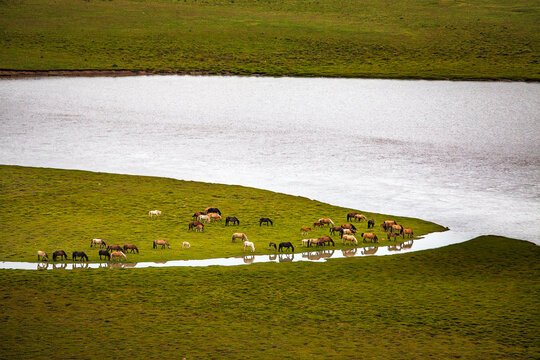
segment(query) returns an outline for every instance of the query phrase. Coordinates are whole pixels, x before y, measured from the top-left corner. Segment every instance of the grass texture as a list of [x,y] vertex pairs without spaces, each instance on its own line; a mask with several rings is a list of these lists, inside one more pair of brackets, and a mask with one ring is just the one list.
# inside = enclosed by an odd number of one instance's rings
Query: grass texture
[[[72,251],[84,251],[92,262],[99,262],[98,249],[89,247],[92,238],[101,238],[109,244],[136,244],[141,254],[127,254],[129,262],[217,258],[245,255],[241,240],[232,241],[232,233],[243,232],[255,245],[255,255],[276,253],[268,248],[268,243],[293,242],[296,252],[308,249],[300,246],[302,238],[329,235],[328,227],[315,230],[305,237],[300,234],[300,227],[310,226],[320,218],[332,218],[337,226],[346,223],[346,215],[352,210],[326,204],[305,198],[245,187],[204,183],[161,178],[1,165],[0,170],[0,200],[2,239],[0,243],[0,261],[37,261],[37,250],[43,250],[51,256],[52,252],[62,249],[71,257]],[[362,232],[375,232],[381,240],[379,245],[389,245],[386,234],[377,226],[387,219],[393,219],[404,226],[412,228],[416,237],[431,232],[446,230],[441,226],[423,220],[362,212],[376,221],[376,227],[368,231],[366,222],[355,223],[358,229],[357,239]],[[203,233],[187,230],[192,214],[211,206],[220,208],[224,221],[207,224]],[[154,239],[167,239],[172,249],[151,249]],[[241,222],[239,226],[225,226],[225,216],[236,216]],[[338,234],[331,236],[336,244],[335,249],[350,249],[353,245],[343,245]],[[273,226],[259,226],[260,217],[269,217],[275,222]],[[162,210],[162,216],[150,218],[147,212],[156,209]],[[182,249],[184,240],[192,244],[190,249]]]
[[284,0],[165,0],[161,1],[119,0],[0,0],[0,69],[29,70],[107,70],[116,69],[182,72],[200,72],[215,74],[259,74],[271,76],[306,76],[453,79],[494,79],[539,80],[540,3],[529,0],[424,0],[402,1],[370,0],[320,0],[316,1]]
[[270,263],[231,267],[120,269],[99,269],[64,271],[0,271],[0,304],[2,308],[0,335],[0,357],[22,359],[115,358],[138,359],[160,358],[197,359],[449,359],[538,359],[540,355],[539,337],[540,323],[540,248],[532,243],[504,238],[485,236],[468,242],[428,251],[380,257],[337,259],[322,263]]

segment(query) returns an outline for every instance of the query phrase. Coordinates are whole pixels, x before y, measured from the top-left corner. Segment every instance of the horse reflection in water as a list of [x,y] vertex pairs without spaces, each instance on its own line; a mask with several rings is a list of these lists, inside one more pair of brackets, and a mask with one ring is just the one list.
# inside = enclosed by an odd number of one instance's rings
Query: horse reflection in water
[[52,269],[55,270],[63,270],[67,268],[67,263],[62,263],[58,264],[52,263]]
[[38,263],[37,266],[37,270],[47,270],[49,267],[49,263],[45,263],[46,262],[42,263]]
[[403,249],[411,249],[413,245],[413,240],[408,240],[410,241],[405,242],[402,244],[401,245]]
[[369,247],[371,248],[366,248],[362,250],[361,254],[364,255],[373,255],[377,252],[378,248],[379,247]]
[[401,251],[402,247],[401,249],[401,244],[395,244],[397,245],[392,245],[387,247],[388,251]]
[[316,261],[322,259],[329,258],[333,256],[335,250],[324,250],[320,251],[304,253],[303,252],[302,257],[310,260],[314,260]]
[[280,253],[279,256],[279,260],[277,260],[281,263],[282,262],[292,262],[294,259],[294,253]]
[[253,255],[245,255],[247,256],[243,256],[243,262],[246,264],[250,264],[254,262],[255,258],[255,256]]
[[88,269],[88,263],[82,262],[80,263],[74,263],[72,264],[72,268],[73,270],[78,269]]
[[136,263],[107,263],[106,266],[107,267],[111,269],[126,268],[131,268],[136,266],[138,264]]
[[354,257],[357,253],[358,248],[354,248],[352,249],[342,249],[342,255],[345,257]]

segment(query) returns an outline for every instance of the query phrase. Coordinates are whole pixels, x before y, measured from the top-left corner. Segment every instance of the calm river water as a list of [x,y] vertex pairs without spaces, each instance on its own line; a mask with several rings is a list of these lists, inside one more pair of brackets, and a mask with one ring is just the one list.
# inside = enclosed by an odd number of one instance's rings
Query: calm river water
[[346,79],[162,76],[112,78],[52,78],[0,80],[0,163],[33,166],[161,176],[190,180],[251,186],[307,197],[333,204],[362,210],[422,218],[436,222],[470,238],[483,234],[495,234],[540,242],[540,83],[418,81]]

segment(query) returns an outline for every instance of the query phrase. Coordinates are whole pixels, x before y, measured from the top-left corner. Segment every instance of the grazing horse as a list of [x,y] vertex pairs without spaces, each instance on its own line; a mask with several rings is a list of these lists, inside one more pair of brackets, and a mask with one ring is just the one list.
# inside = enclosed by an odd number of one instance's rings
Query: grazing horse
[[245,240],[243,241],[248,241],[248,240],[247,236],[243,233],[233,233],[232,236],[232,242],[235,242],[235,239],[239,238]]
[[402,235],[404,240],[406,234],[407,236],[408,234],[409,239],[410,238],[414,237],[413,230],[410,228],[406,228],[402,230]]
[[396,224],[397,223],[393,220],[385,220],[382,224],[381,222],[380,228],[384,230],[386,232],[388,232],[389,229],[391,229],[391,226]]
[[320,222],[314,222],[313,225],[314,228],[319,228],[323,226],[324,225]]
[[350,244],[358,245],[358,242],[356,238],[352,235],[344,235],[342,238],[343,244],[345,244],[347,242],[352,243]]
[[330,227],[330,234],[335,234],[337,232],[341,232],[343,230],[342,227],[338,226],[333,226],[335,227]]
[[340,236],[342,239],[344,235],[351,235],[357,232],[355,231],[357,230],[347,229],[343,229],[343,227],[340,231]]
[[123,247],[124,253],[128,254],[128,250],[131,250],[131,253],[137,252],[138,255],[139,253],[139,251],[136,245],[132,244],[125,244]]
[[126,259],[127,261],[127,256],[121,251],[115,251],[111,253],[111,260],[119,259],[120,261],[123,257],[125,261]]
[[378,237],[373,233],[362,233],[361,236],[363,239],[364,244],[365,243],[367,238],[368,240],[369,238],[370,242],[374,242],[378,243],[379,241]]
[[161,246],[161,249],[164,249],[166,245],[170,250],[170,246],[169,244],[166,240],[160,239],[158,239],[153,241],[153,249],[155,249],[159,246]]
[[373,228],[374,228],[375,223],[374,219],[370,219],[369,221],[368,219],[368,223],[367,227],[368,229]]
[[190,243],[186,241],[184,241],[182,247],[183,248],[190,248]]
[[277,250],[277,245],[273,242],[269,242],[269,248],[270,250],[273,246],[274,250]]
[[123,251],[123,248],[119,245],[108,245],[106,249],[110,251]]
[[212,213],[216,213],[220,215],[221,215],[221,213],[219,209],[215,207],[209,207],[205,209],[205,213],[208,214]]
[[358,222],[362,222],[360,221],[365,220],[367,221],[366,215],[365,217],[363,214],[357,214],[354,216],[354,220]]
[[221,221],[222,219],[221,215],[220,215],[216,213],[210,213],[207,215],[210,219],[210,221]]
[[244,251],[246,251],[246,248],[250,248],[251,250],[251,252],[255,252],[255,248],[253,242],[248,241],[244,241],[243,243]]
[[239,219],[238,218],[233,216],[234,217],[226,217],[225,224],[225,226],[228,226],[230,222],[233,225],[239,225],[240,223]]
[[107,246],[106,242],[104,240],[100,239],[93,239],[92,238],[90,247],[99,245],[100,249],[105,246]]
[[163,213],[159,210],[153,210],[149,211],[149,217],[151,217],[156,216],[156,217],[161,215]]
[[307,246],[308,246],[311,239],[303,239],[301,240],[302,246],[306,247]]
[[348,223],[351,219],[355,219],[353,218],[359,213],[353,212],[349,213],[347,215],[347,219]]
[[279,247],[278,252],[282,252],[282,249],[292,249],[292,252],[294,252],[294,247],[292,243],[290,242],[281,242],[279,245]]
[[63,250],[59,250],[54,252],[53,253],[53,261],[57,261],[57,259],[59,256],[61,261],[62,260],[65,258],[65,260],[68,260],[67,254]]
[[327,218],[322,218],[318,220],[318,222],[324,225],[329,225],[330,227],[330,225],[334,226],[334,222],[331,219]]
[[103,256],[105,257],[110,261],[111,256],[110,255],[109,251],[107,250],[99,250],[99,256],[101,261],[101,257]]
[[273,227],[273,223],[271,219],[269,218],[260,218],[259,223],[260,227],[261,226],[263,222],[264,223],[268,226],[268,224],[272,225]]
[[77,257],[79,257],[81,260],[81,262],[84,258],[87,262],[88,260],[88,256],[83,252],[78,252],[76,251],[72,253],[72,259],[73,261],[77,261]]
[[202,224],[198,224],[195,230],[197,232],[203,232],[204,228],[204,225]]
[[40,258],[41,258],[42,261],[48,261],[49,259],[47,253],[43,251],[37,251],[37,258],[39,262]]
[[307,235],[310,230],[311,232],[311,228],[307,227],[303,227],[300,229],[301,235]]
[[192,217],[194,220],[198,218],[201,215],[205,215],[205,212],[197,212],[193,214]]
[[193,221],[188,224],[188,231],[191,230],[192,230],[198,226],[198,225],[202,225],[203,224],[199,221]]
[[352,224],[349,223],[341,225],[341,228],[344,229],[348,229],[356,231],[358,229]]
[[388,241],[389,239],[390,241],[392,237],[394,241],[396,241],[398,236],[399,236],[398,234],[391,232],[387,234]]
[[198,218],[198,220],[202,222],[202,221],[206,221],[208,223],[212,222],[211,221],[211,219],[209,215],[199,215]]
[[324,236],[319,238],[318,237],[318,241],[317,246],[325,246],[328,242],[328,244],[331,243],[333,247],[335,244],[333,240],[328,236]]
[[395,224],[391,226],[391,232],[393,233],[402,234],[403,230],[403,226],[396,224]]

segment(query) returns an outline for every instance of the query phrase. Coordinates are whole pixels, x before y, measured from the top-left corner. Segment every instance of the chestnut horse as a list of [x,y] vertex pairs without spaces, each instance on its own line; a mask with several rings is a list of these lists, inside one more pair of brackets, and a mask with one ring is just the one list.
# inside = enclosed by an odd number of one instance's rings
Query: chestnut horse
[[363,214],[357,214],[354,216],[354,220],[358,222],[362,222],[360,221],[365,220],[367,221],[366,215],[365,217]]
[[160,239],[158,239],[153,241],[153,249],[155,249],[159,246],[161,246],[161,249],[164,249],[166,245],[170,250],[170,246],[169,244],[166,240]]
[[327,218],[322,218],[318,220],[318,222],[324,225],[329,225],[330,227],[330,225],[334,226],[334,222],[331,219]]
[[328,243],[329,244],[331,243],[333,247],[335,244],[333,240],[328,236],[324,236],[319,238],[318,239],[317,246],[324,246]]
[[378,243],[379,241],[378,237],[373,233],[362,233],[361,236],[363,238],[363,242],[366,242],[366,239],[368,239],[371,241],[369,242],[374,242]]
[[107,248],[107,250],[112,251],[123,251],[123,248],[119,245],[108,245]]
[[303,227],[300,229],[301,235],[307,235],[310,230],[311,232],[311,228],[307,227]]
[[404,239],[406,234],[407,236],[408,234],[409,239],[410,238],[414,237],[413,230],[410,228],[406,228],[402,230],[402,235]]
[[65,260],[68,260],[67,254],[62,250],[58,250],[53,253],[53,261],[56,261],[59,256],[61,261],[62,260],[65,258]]
[[111,253],[111,260],[119,259],[120,261],[123,257],[125,261],[126,259],[127,261],[127,256],[121,251],[115,251]]

